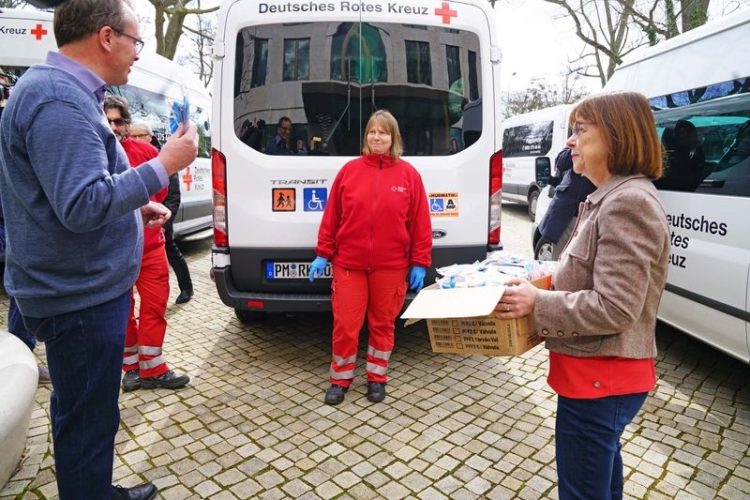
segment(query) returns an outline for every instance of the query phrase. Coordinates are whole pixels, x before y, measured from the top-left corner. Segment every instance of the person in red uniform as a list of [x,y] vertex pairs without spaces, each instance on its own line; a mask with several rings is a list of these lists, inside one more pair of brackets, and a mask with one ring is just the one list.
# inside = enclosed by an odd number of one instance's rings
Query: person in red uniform
[[581,206],[577,222],[553,279],[554,290],[538,290],[525,280],[510,280],[494,314],[501,319],[511,319],[533,314],[538,333],[546,338],[546,347],[550,351],[548,383],[558,394],[555,436],[559,499],[610,499],[623,497],[623,468],[620,439],[625,428],[637,414],[656,382],[654,358],[656,354],[655,329],[657,311],[666,280],[670,247],[670,235],[666,215],[653,182],[663,175],[662,151],[649,102],[643,95],[632,92],[593,95],[577,105],[571,115],[572,136],[566,142],[571,151],[574,171],[590,180],[597,187]]
[[[131,310],[126,332],[123,365],[124,374],[122,384],[123,390],[127,392],[141,388],[163,388],[176,389],[184,386],[190,381],[189,376],[171,370],[162,356],[162,347],[167,327],[166,312],[169,293],[169,269],[165,246],[164,227],[144,228],[144,246],[140,273],[135,284],[140,297],[139,318],[135,318],[135,301],[131,294]],[[127,100],[119,96],[109,95],[104,100],[104,110],[111,127],[120,141],[131,165],[139,165],[157,156],[159,151],[151,144],[131,138],[128,133],[128,126],[131,121]],[[162,203],[167,195],[167,187],[150,197],[152,201]]]
[[310,281],[321,275],[330,260],[333,266],[332,295],[333,322],[332,361],[330,367],[330,385],[325,397],[326,404],[335,405],[341,403],[353,379],[360,331],[366,313],[369,333],[366,368],[368,385],[367,397],[372,403],[384,400],[388,363],[393,349],[395,319],[403,305],[407,286],[406,279],[408,273],[410,289],[418,290],[423,286],[425,274],[431,262],[432,232],[427,198],[421,177],[414,167],[400,158],[403,148],[397,121],[389,111],[378,110],[370,118],[365,129],[363,156],[345,164],[334,180],[319,229],[316,258],[311,265]]

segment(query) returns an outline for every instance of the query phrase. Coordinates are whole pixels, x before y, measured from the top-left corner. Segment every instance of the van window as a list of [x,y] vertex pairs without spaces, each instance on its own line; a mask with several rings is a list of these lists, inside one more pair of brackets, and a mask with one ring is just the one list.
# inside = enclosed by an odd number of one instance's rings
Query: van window
[[320,22],[250,26],[238,31],[235,75],[234,122],[236,136],[250,148],[263,152],[274,138],[280,118],[287,116],[293,121],[289,144],[290,153],[338,156],[355,156],[361,153],[363,132],[368,118],[376,109],[388,109],[398,120],[404,142],[404,155],[450,155],[476,141],[482,131],[472,124],[481,123],[481,66],[478,36],[474,32],[428,26],[411,26],[393,23]]
[[665,175],[655,183],[658,189],[708,194],[750,197],[750,87],[744,86],[744,93],[736,93],[742,86],[721,84],[653,99],[652,103],[670,103],[673,107],[655,112],[656,125],[666,152]]
[[503,133],[503,157],[507,158],[518,157],[534,157],[546,155],[550,150],[552,145],[554,126],[554,121],[543,121],[534,123],[506,128]]
[[[170,99],[164,95],[126,84],[121,86],[109,87],[108,92],[121,96],[127,99],[133,120],[146,122],[150,125],[157,139],[162,145],[169,138],[168,115],[171,104]],[[198,107],[191,103],[191,122],[196,124],[198,131],[198,157],[205,158],[210,158],[211,147],[209,110]]]

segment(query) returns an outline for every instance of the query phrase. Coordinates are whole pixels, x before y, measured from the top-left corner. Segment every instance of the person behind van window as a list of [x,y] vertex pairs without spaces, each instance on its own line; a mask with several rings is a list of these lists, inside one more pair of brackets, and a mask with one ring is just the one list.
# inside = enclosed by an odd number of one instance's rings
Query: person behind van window
[[123,348],[130,303],[130,291],[136,279],[141,260],[143,228],[160,226],[170,215],[166,208],[148,199],[168,185],[168,176],[190,165],[197,155],[197,131],[194,124],[172,136],[158,156],[133,170],[102,112],[105,87],[125,84],[142,46],[138,21],[130,1],[123,0],[69,0],[54,12],[54,32],[59,51],[47,54],[46,64],[32,66],[16,84],[0,121],[0,185],[8,246],[5,275],[6,290],[16,299],[26,325],[38,340],[45,342],[53,389],[50,406],[57,486],[60,499],[152,499],[157,493],[153,483],[123,489],[112,485],[114,443],[119,423],[118,399]]
[[292,127],[292,120],[285,116],[279,120],[276,134],[269,142],[266,148],[265,153],[272,155],[288,155],[292,154],[289,147],[289,143]]
[[140,121],[133,121],[129,127],[129,135],[134,139],[142,141],[150,144],[160,151],[161,146],[153,131],[148,123]]
[[589,179],[597,188],[587,199],[575,231],[563,254],[553,280],[554,290],[538,290],[527,281],[513,278],[509,283],[493,315],[502,319],[515,319],[532,313],[538,334],[546,337],[546,347],[550,352],[548,382],[558,395],[555,432],[559,495],[562,500],[574,498],[623,498],[623,463],[620,450],[620,436],[644,403],[648,393],[655,385],[655,329],[657,308],[665,285],[670,247],[670,236],[665,212],[652,181],[663,175],[662,152],[648,100],[643,95],[631,92],[598,94],[585,99],[572,110],[573,134],[566,143],[571,150],[574,170]]
[[674,129],[670,128],[665,129],[662,136],[662,143],[666,152],[665,176],[655,182],[658,189],[690,192],[695,191],[704,179],[705,155],[700,145],[697,130],[694,124],[687,120],[680,120],[675,123]]
[[[138,291],[140,299],[138,320],[135,315],[135,300],[131,293],[130,315],[124,345],[122,389],[127,392],[140,388],[161,388],[176,389],[185,386],[189,381],[189,377],[171,370],[162,356],[162,349],[167,327],[166,312],[169,293],[169,269],[165,246],[164,228],[160,226],[155,228],[144,228],[143,250],[141,266],[135,287]],[[122,136],[121,143],[131,165],[136,167],[158,155],[158,151],[148,143],[130,138],[128,124],[121,128],[118,124],[123,121],[130,123],[131,119],[126,98],[118,96],[107,95],[104,102],[104,111],[115,135]],[[164,203],[169,189],[165,188],[151,196],[151,200],[158,203]]]
[[558,260],[563,248],[569,239],[576,221],[580,202],[584,201],[589,194],[597,188],[589,180],[574,171],[570,148],[565,148],[557,156],[555,160],[556,177],[561,178],[560,182],[555,188],[554,194],[547,211],[541,221],[538,229],[542,238],[554,244],[552,256],[552,260]]
[[378,110],[370,118],[365,129],[363,156],[344,165],[334,180],[320,226],[316,250],[317,256],[310,268],[310,281],[321,275],[330,260],[333,267],[332,295],[333,321],[332,360],[330,368],[330,387],[325,394],[325,404],[335,405],[342,402],[354,376],[359,334],[366,313],[369,333],[366,368],[368,385],[367,399],[374,403],[384,400],[388,364],[394,345],[394,325],[396,317],[403,305],[407,286],[405,280],[408,273],[410,289],[421,290],[431,259],[432,239],[430,217],[426,193],[420,176],[414,167],[402,159],[403,145],[397,121],[389,111]]

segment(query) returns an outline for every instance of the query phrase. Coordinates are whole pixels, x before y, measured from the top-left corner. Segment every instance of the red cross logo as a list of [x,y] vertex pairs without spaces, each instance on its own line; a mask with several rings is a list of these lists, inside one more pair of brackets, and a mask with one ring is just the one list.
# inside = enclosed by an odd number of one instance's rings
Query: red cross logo
[[451,10],[448,2],[442,2],[441,8],[435,8],[435,15],[442,16],[442,20],[443,24],[450,24],[450,17],[457,17],[457,11]]
[[48,32],[41,24],[37,24],[35,28],[30,31],[30,33],[36,37],[36,40],[41,40],[43,36],[47,34]]
[[182,179],[186,186],[188,192],[190,189],[193,179],[190,171],[191,167],[187,167],[183,175]]

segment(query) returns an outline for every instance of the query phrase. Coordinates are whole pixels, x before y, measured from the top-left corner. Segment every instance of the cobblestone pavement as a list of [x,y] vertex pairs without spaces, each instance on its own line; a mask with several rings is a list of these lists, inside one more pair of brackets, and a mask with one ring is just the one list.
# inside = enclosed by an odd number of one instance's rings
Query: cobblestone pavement
[[[220,301],[209,278],[210,239],[184,244],[197,289],[193,301],[181,306],[170,305],[165,351],[171,364],[190,373],[193,382],[182,391],[143,390],[121,395],[122,423],[117,439],[114,481],[127,487],[147,480],[157,483],[162,499],[207,498],[382,498],[393,499],[410,498],[557,498],[553,436],[555,397],[545,382],[547,355],[541,346],[520,357],[495,358],[431,353],[426,332],[420,325],[399,332],[389,374],[388,397],[384,403],[372,404],[365,399],[362,362],[357,369],[358,376],[344,403],[334,408],[321,403],[327,384],[331,320],[325,315],[281,317],[250,327],[242,326]],[[624,436],[625,488],[629,498],[738,498],[750,496],[750,388],[750,368],[662,325],[658,335],[658,386]],[[49,420],[49,387],[38,389],[25,456],[18,471],[0,493],[1,498],[56,498]],[[530,253],[524,207],[505,205],[503,234],[506,248],[519,253]],[[0,294],[0,316],[7,313],[7,296]]]

